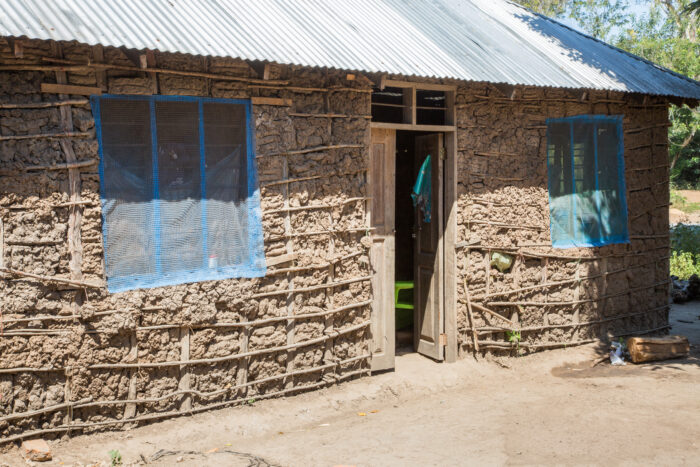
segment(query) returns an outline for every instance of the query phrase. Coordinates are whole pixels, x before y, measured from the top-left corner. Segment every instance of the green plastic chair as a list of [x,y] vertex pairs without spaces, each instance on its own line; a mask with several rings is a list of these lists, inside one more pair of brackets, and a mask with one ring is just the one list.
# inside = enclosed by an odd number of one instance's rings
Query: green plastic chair
[[[395,281],[395,313],[396,329],[399,330],[408,327],[412,325],[414,304],[413,303],[413,296],[412,292],[414,288],[414,281]],[[405,297],[408,293],[400,293],[407,290],[411,290],[410,300]],[[400,300],[400,295],[404,297]]]

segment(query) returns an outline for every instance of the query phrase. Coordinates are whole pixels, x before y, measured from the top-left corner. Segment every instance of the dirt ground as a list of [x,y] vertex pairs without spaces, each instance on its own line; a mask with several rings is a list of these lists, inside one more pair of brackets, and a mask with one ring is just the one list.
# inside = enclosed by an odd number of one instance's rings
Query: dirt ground
[[[691,213],[687,213],[677,208],[671,207],[669,210],[669,219],[671,224],[683,223],[690,224],[700,224],[700,211],[696,211]],[[684,197],[688,203],[700,203],[700,190],[678,190],[677,193]]]
[[[613,367],[605,363],[591,368],[591,363],[601,352],[596,346],[558,350],[520,358],[475,362],[471,357],[454,364],[438,364],[412,353],[397,357],[397,371],[343,384],[323,391],[161,422],[125,432],[95,434],[51,443],[55,460],[41,465],[109,465],[109,450],[118,450],[125,464],[214,466],[281,465],[287,466],[382,465],[421,465],[590,464],[625,465],[652,464],[697,465],[700,452],[700,301],[674,306],[671,317],[672,333],[687,335],[692,343],[690,358],[651,364]],[[16,449],[0,456],[0,465],[26,465]]]

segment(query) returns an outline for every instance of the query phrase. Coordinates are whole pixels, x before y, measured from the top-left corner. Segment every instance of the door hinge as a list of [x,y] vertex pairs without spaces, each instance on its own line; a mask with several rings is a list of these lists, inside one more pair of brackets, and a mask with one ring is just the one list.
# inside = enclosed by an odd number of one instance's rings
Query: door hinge
[[439,344],[444,347],[445,346],[447,345],[447,336],[445,333],[441,333],[439,336]]
[[439,150],[440,161],[441,160],[445,161],[447,157],[446,154],[446,149],[443,147],[442,146]]

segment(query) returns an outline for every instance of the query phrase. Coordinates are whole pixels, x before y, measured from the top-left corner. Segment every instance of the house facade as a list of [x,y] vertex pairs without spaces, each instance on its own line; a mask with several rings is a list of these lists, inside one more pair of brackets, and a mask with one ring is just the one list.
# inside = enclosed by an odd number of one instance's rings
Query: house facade
[[[418,44],[407,26],[419,12],[405,6],[402,28],[386,29],[399,49],[358,50],[370,20],[339,5],[336,14],[355,25],[357,38],[335,27],[348,43],[329,41],[321,52],[313,34],[295,61],[292,42],[275,42],[294,29],[288,11],[305,11],[307,19],[328,11],[302,3],[274,12],[282,25],[259,29],[258,47],[248,50],[229,28],[225,13],[239,8],[243,24],[253,24],[255,6],[229,2],[197,3],[193,13],[155,1],[160,24],[207,18],[212,5],[223,9],[206,27],[187,32],[150,31],[145,36],[91,22],[66,5],[39,26],[10,18],[0,20],[0,303],[0,433],[3,441],[110,429],[323,387],[393,367],[396,348],[402,345],[437,361],[454,361],[473,352],[514,354],[599,341],[630,334],[663,333],[668,327],[669,202],[667,129],[669,103],[697,103],[700,85],[505,2],[498,10],[476,1],[467,6],[482,15],[530,28],[508,43],[519,56],[545,56],[551,69],[528,72],[507,51],[492,50],[489,66],[469,47],[450,49],[438,39],[461,39],[457,31],[430,29],[442,21],[428,16],[423,34],[435,33],[436,43]],[[412,311],[399,321],[396,290],[399,283],[409,284]],[[584,59],[564,59],[552,44],[532,37],[557,36],[557,47],[576,48]],[[411,196],[419,171],[430,184],[415,207]],[[471,25],[486,47],[500,31],[483,32]],[[372,8],[403,8],[389,0],[366,5]],[[61,28],[78,18],[84,27]],[[432,7],[459,8],[446,0]],[[28,17],[39,11],[24,3]],[[101,28],[115,34],[90,36]],[[242,47],[227,50],[227,39]],[[474,75],[460,74],[469,64]]]

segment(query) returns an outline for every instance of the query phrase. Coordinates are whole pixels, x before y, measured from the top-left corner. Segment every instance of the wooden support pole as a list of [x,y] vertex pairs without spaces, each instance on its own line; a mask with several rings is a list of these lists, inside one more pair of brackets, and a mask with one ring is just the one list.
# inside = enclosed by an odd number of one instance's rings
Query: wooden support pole
[[[151,81],[151,92],[155,95],[159,94],[159,86],[158,75],[156,72],[150,71],[148,74]],[[147,50],[145,57],[145,61],[147,68],[152,69],[156,69],[156,60],[155,55],[153,50]]]
[[[236,378],[237,385],[239,386],[238,395],[237,393],[238,398],[243,398],[247,397],[249,385],[247,384],[249,380],[249,375],[250,357],[246,357],[239,360]],[[240,351],[244,353],[249,352],[249,343],[250,339],[251,325],[247,325],[248,319],[245,313],[242,313],[241,319],[244,326],[240,329],[239,334],[241,340],[240,343]]]
[[[179,327],[180,353],[180,358],[182,362],[187,362],[190,358],[190,331],[188,327]],[[185,365],[179,367],[180,377],[178,387],[180,391],[190,391],[190,371]],[[179,409],[182,412],[190,412],[192,409],[192,403],[191,396],[188,394],[182,398]]]
[[[128,369],[129,381],[127,399],[132,400],[136,399],[137,395],[137,383],[138,369]],[[132,332],[129,337],[130,341],[130,345],[129,352],[125,360],[130,363],[137,362],[138,360],[138,341],[136,332]],[[132,403],[127,403],[125,406],[123,416],[124,419],[130,419],[136,417],[137,411],[137,405]]]
[[[325,343],[324,354],[324,363],[330,364],[336,361],[334,354],[334,340],[330,339]],[[328,314],[324,321],[324,334],[328,334],[332,332],[334,327],[334,314]],[[328,276],[326,280],[327,284],[332,284],[335,280],[335,263],[330,260],[328,270]],[[334,309],[334,288],[331,286],[326,289],[328,308]],[[329,236],[327,258],[333,258],[335,254],[335,240],[333,236]],[[325,379],[331,378],[338,373],[327,370],[323,372]],[[329,222],[328,225],[332,227],[334,224],[332,213],[327,214]],[[329,367],[340,373],[339,369],[333,367]]]
[[[286,308],[288,319],[286,324],[287,344],[289,346],[293,345],[295,340],[295,319],[293,319],[294,313],[294,292],[295,286],[293,273],[287,273],[288,292],[286,296]],[[285,234],[289,236],[285,243],[286,254],[290,255],[294,253],[294,241],[292,237],[291,213],[287,210],[285,213],[284,224]],[[294,372],[296,352],[294,348],[290,348],[287,353],[286,372],[290,374]],[[284,184],[282,190],[283,204],[283,208],[288,209],[290,206],[289,200],[290,196],[288,184]],[[282,159],[282,180],[288,180],[289,174],[289,161],[287,156]],[[294,377],[284,378],[284,385],[285,389],[291,389],[294,385]]]
[[[74,203],[69,209],[68,229],[67,236],[70,259],[69,268],[71,280],[82,281],[82,259],[83,251],[81,239],[82,207]],[[80,172],[77,167],[70,167],[68,171],[68,192],[70,202],[76,203],[81,201],[81,185]],[[72,110],[70,106],[61,106],[59,109],[61,128],[65,133],[74,132],[72,114]],[[62,139],[60,144],[66,158],[66,165],[79,163],[70,140]],[[67,76],[65,71],[56,71],[57,88],[53,92],[78,93],[73,90],[71,86],[65,86],[67,82]],[[64,58],[60,44],[52,42],[53,55],[59,58]],[[66,99],[70,96],[60,93],[59,99]],[[98,88],[96,92],[90,92],[94,94],[100,94],[102,89]],[[45,82],[42,86],[42,92],[51,92],[53,91],[44,91],[46,85]],[[65,89],[59,89],[62,85]]]
[[[95,69],[96,86],[105,92],[108,91],[108,85],[107,80],[106,73],[104,69]],[[104,63],[104,53],[102,45],[96,45],[91,47],[92,59],[92,63]]]
[[[470,293],[468,289],[468,283],[465,277],[464,284],[464,288],[467,305],[467,309],[470,326],[472,329],[476,328],[476,325],[473,314],[471,301],[470,297]],[[473,344],[474,350],[477,354],[480,351],[479,346],[478,338],[476,333],[472,333]]]

